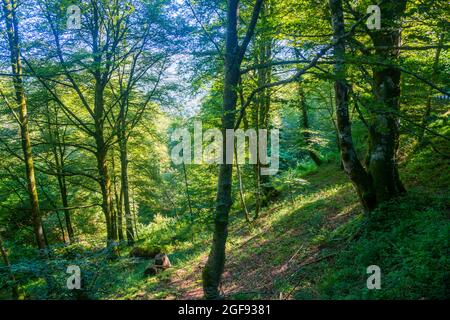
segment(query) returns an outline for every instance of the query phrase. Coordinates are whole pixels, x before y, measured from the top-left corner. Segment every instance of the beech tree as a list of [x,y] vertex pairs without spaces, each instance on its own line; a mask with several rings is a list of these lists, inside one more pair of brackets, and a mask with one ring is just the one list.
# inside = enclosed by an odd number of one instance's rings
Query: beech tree
[[[174,298],[205,299],[243,298],[293,299],[314,298],[388,298],[427,299],[446,298],[448,226],[449,92],[448,3],[444,1],[368,0],[246,0],[81,0],[1,0],[0,90],[0,297],[19,299],[157,299]],[[368,266],[378,263],[385,278],[383,290],[367,291],[361,281]],[[367,24],[371,9],[380,10],[381,26]],[[70,281],[81,278],[81,290],[70,291]],[[151,260],[144,272],[141,259]],[[266,131],[270,131],[270,141],[263,141]],[[179,132],[183,141],[172,141]]]
[[[16,11],[18,3],[14,0],[3,0],[3,9],[9,48],[9,52],[14,89],[16,106],[9,103],[5,95],[2,93],[4,101],[8,106],[15,117],[20,127],[21,141],[27,181],[28,192],[31,208],[30,210],[33,222],[33,227],[38,249],[45,249],[46,246],[43,231],[35,173],[29,127],[29,122],[26,97],[26,90],[24,84],[22,75],[23,71],[22,64],[19,25]],[[18,116],[15,112],[18,107]]]
[[[396,161],[396,152],[398,145],[398,118],[400,90],[400,80],[401,72],[393,66],[387,67],[374,67],[373,74],[375,85],[375,107],[371,108],[371,121],[369,129],[369,144],[368,169],[364,168],[356,153],[353,143],[349,113],[349,94],[350,86],[346,79],[345,50],[345,25],[342,4],[341,0],[330,0],[329,4],[332,15],[332,24],[335,44],[334,49],[335,66],[334,70],[336,78],[335,86],[336,110],[343,166],[351,181],[355,184],[358,194],[365,209],[371,211],[376,208],[378,204],[391,198],[399,195],[405,191],[399,177]],[[384,28],[378,31],[372,31],[370,35],[376,47],[376,53],[380,58],[394,60],[398,59],[400,38],[399,20],[405,9],[406,1],[384,1],[381,10]]]
[[[235,120],[236,106],[238,98],[237,89],[240,77],[240,67],[249,44],[252,39],[262,5],[263,0],[256,0],[252,12],[252,16],[243,40],[239,44],[238,31],[238,24],[239,0],[229,0],[227,7],[226,36],[224,58],[224,72],[222,122],[222,133],[225,138],[227,129],[234,129],[236,124]],[[225,263],[225,248],[228,232],[228,227],[229,213],[232,203],[231,189],[232,185],[232,164],[227,164],[226,157],[226,139],[223,139],[223,164],[220,165],[220,170],[218,178],[218,183],[216,203],[216,207],[214,215],[214,233],[212,246],[208,258],[208,260],[203,270],[203,288],[206,299],[216,299],[220,297],[219,286]]]
[[[124,201],[128,240],[131,244],[135,238],[131,218],[127,176],[126,140],[129,135],[127,126],[134,127],[141,117],[152,97],[151,92],[141,110],[137,112],[135,117],[126,122],[130,92],[147,72],[161,58],[148,62],[144,66],[136,67],[143,50],[147,48],[149,33],[156,33],[141,15],[131,20],[135,9],[132,4],[124,1],[93,1],[81,8],[83,18],[80,30],[70,30],[71,40],[75,47],[64,46],[62,40],[66,35],[66,18],[64,8],[60,8],[55,1],[44,1],[39,4],[48,25],[52,39],[49,43],[53,50],[60,73],[64,76],[72,93],[76,95],[84,109],[82,115],[78,115],[71,106],[66,103],[60,93],[61,88],[51,86],[48,78],[39,75],[39,70],[30,61],[28,65],[39,81],[64,111],[71,123],[94,141],[94,145],[83,148],[95,156],[97,164],[97,177],[92,177],[100,186],[102,198],[102,207],[106,225],[108,243],[118,240],[117,215],[115,211],[113,187],[109,165],[108,156],[112,146],[119,141],[121,155],[122,181],[121,187]],[[93,84],[76,74],[70,68],[80,68]],[[111,85],[117,75],[120,86],[117,92]],[[134,23],[138,21],[141,23],[138,29]],[[81,61],[76,55],[84,56]],[[146,6],[138,7],[144,11]],[[87,47],[81,44],[87,41]],[[117,117],[115,111],[118,107]]]

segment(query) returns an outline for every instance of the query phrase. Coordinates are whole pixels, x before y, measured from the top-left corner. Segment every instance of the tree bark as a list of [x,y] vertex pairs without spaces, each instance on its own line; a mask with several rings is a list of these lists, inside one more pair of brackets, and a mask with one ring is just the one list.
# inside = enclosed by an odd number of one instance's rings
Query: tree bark
[[242,207],[243,211],[244,210],[246,222],[250,222],[250,218],[247,206],[245,200],[244,187],[239,163],[238,162],[237,154],[236,145],[234,146],[235,156],[236,168],[239,185],[239,194]]
[[[232,203],[231,187],[232,185],[232,164],[226,164],[226,156],[224,151],[223,160],[223,164],[220,165],[214,222],[214,233],[212,247],[206,264],[203,271],[203,286],[204,294],[206,299],[220,299],[219,286],[224,267],[225,259],[225,247],[228,234],[228,225],[229,213]],[[237,98],[236,89],[239,81],[240,73],[240,65],[238,55],[237,16],[239,0],[228,0],[225,63],[225,69],[223,97],[222,134],[226,138],[226,129],[234,129],[235,113]],[[223,150],[226,151],[226,139],[223,139]]]
[[329,97],[330,108],[327,108],[329,112],[330,116],[330,120],[333,126],[335,133],[336,138],[335,138],[337,149],[339,156],[339,161],[340,169],[344,171],[343,161],[342,163],[341,154],[341,146],[340,142],[339,131],[336,122],[334,118],[334,113],[333,94],[334,88],[333,88],[331,92],[330,90]]
[[58,181],[60,192],[62,203],[64,210],[64,216],[67,230],[70,243],[76,242],[75,241],[75,237],[71,219],[70,212],[69,206],[67,188],[66,180],[64,176],[58,176]]
[[345,53],[345,44],[343,40],[345,33],[342,0],[329,0],[329,4],[332,17],[333,37],[335,42],[334,51],[334,57],[336,61],[334,65],[334,70],[336,78],[335,85],[335,94],[336,108],[337,124],[339,135],[339,139],[342,162],[346,173],[356,188],[358,195],[363,206],[366,211],[372,211],[376,206],[376,196],[372,184],[371,176],[367,173],[359,160],[356,152],[353,143],[349,113],[349,90],[346,81],[346,69],[344,61]]
[[95,123],[95,135],[97,167],[102,197],[102,208],[105,218],[107,230],[107,243],[109,244],[117,239],[115,231],[113,227],[113,215],[112,213],[113,203],[111,191],[111,181],[108,168],[107,161],[108,147],[104,138],[104,122],[105,116],[103,95],[104,93],[104,86],[98,82],[100,81],[97,77],[96,82],[95,94],[94,111],[95,115],[94,119]]
[[[64,174],[65,160],[64,158],[65,154],[63,146],[63,141],[60,140],[59,129],[58,116],[56,111],[55,113],[55,122],[56,128],[55,132],[54,137],[56,141],[52,141],[54,157],[58,175],[57,177],[60,194],[63,207],[64,216],[67,230],[68,234],[69,242],[72,243],[75,241],[75,237],[70,214],[68,196],[66,179]],[[49,123],[49,129],[51,137],[53,137],[53,133]],[[50,124],[50,115],[48,115],[48,120]],[[46,111],[49,113],[49,110]]]
[[38,194],[37,192],[32,150],[29,129],[29,120],[24,86],[22,76],[22,69],[18,23],[16,12],[17,3],[15,1],[3,0],[3,9],[5,17],[5,22],[7,30],[7,34],[10,53],[10,59],[13,77],[13,81],[16,98],[16,101],[19,107],[19,114],[21,138],[21,143],[24,156],[28,191],[31,207],[31,211],[33,223],[33,228],[38,248],[45,249],[46,247],[43,231],[41,214],[40,212]]
[[[375,106],[369,109],[372,113],[369,134],[371,149],[369,164],[369,171],[372,177],[378,203],[402,194],[406,191],[399,178],[396,156],[399,142],[399,120],[397,114],[400,109],[400,86],[401,72],[397,67],[374,67],[373,72],[375,87]],[[406,8],[406,0],[391,0],[383,2],[380,6],[383,22],[382,28],[369,33],[376,48],[375,54],[382,61],[396,61],[399,57],[401,41],[401,33],[399,21]],[[387,47],[395,49],[378,49]]]
[[119,197],[119,206],[118,210],[119,214],[118,216],[119,234],[119,240],[123,241],[126,237],[126,233],[124,234],[123,232],[124,228],[123,219],[124,215],[123,208],[123,202],[124,198],[123,196],[123,192],[122,188],[120,188]]
[[[223,105],[222,124],[222,134],[226,138],[226,129],[234,129],[235,123],[235,115],[237,99],[237,92],[240,76],[240,66],[249,43],[251,41],[261,8],[263,0],[257,0],[253,9],[252,18],[241,46],[239,46],[237,25],[238,19],[239,0],[228,0],[224,71]],[[228,234],[228,227],[229,213],[232,203],[232,196],[231,192],[232,182],[232,164],[226,164],[226,139],[223,139],[223,164],[220,165],[214,221],[214,233],[212,247],[203,271],[203,285],[204,295],[206,299],[217,299],[221,298],[219,291],[220,280],[224,269],[225,259],[225,247]]]
[[125,127],[126,123],[124,105],[125,104],[121,105],[120,118],[119,140],[120,152],[121,174],[121,184],[123,195],[125,215],[126,229],[126,233],[127,241],[129,245],[133,245],[135,238],[135,234],[133,226],[133,222],[130,203],[129,179],[128,174],[128,156],[127,145],[128,141],[126,136]]
[[107,233],[107,244],[108,246],[117,239],[117,234],[113,224],[113,202],[111,190],[111,181],[108,168],[107,159],[108,151],[109,147],[105,140],[104,126],[106,119],[104,97],[104,93],[109,74],[108,70],[110,66],[108,63],[102,63],[103,55],[104,54],[100,48],[101,42],[101,31],[100,29],[101,19],[98,6],[93,7],[92,41],[92,45],[93,60],[95,68],[94,73],[95,84],[94,95],[94,108],[93,115],[95,126],[94,136],[96,147],[96,152],[97,166],[102,197],[102,208],[105,218]]
[[112,168],[113,180],[114,196],[116,208],[115,209],[117,221],[117,229],[118,237],[119,241],[123,241],[124,237],[123,230],[123,221],[122,217],[123,217],[122,203],[123,195],[122,188],[120,188],[120,193],[118,190],[118,183],[116,173],[115,156],[115,152],[112,152],[111,159]]
[[[261,170],[268,167],[270,165],[260,164],[259,143],[259,134],[257,137],[257,165],[255,166],[256,176],[256,180],[258,191],[257,202],[255,210],[255,219],[257,219],[261,208],[267,206],[271,198],[275,196],[277,192],[274,187],[270,184],[270,180],[269,176],[261,174]],[[268,64],[272,59],[272,53],[273,39],[271,34],[265,29],[269,26],[267,18],[270,14],[270,8],[267,2],[261,6],[261,29],[259,39],[255,40],[255,45],[257,48],[258,59],[257,64]],[[269,129],[270,122],[271,88],[265,88],[258,93],[258,98],[256,104],[254,119],[257,133],[261,129]],[[269,84],[272,78],[272,68],[261,68],[257,70],[258,80],[258,87],[263,87]]]

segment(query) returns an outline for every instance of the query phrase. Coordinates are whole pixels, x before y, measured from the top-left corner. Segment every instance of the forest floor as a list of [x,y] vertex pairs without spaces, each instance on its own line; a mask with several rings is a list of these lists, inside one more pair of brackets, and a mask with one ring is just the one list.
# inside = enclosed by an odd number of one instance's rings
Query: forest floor
[[[303,176],[305,186],[292,197],[287,195],[265,209],[256,221],[246,224],[242,218],[242,213],[233,213],[227,246],[227,258],[221,291],[229,299],[360,299],[395,298],[418,299],[450,297],[448,284],[450,267],[449,248],[449,184],[448,161],[434,158],[432,152],[424,152],[401,167],[401,175],[408,189],[407,195],[390,203],[374,213],[369,223],[360,206],[354,190],[344,173],[333,164],[327,164]],[[194,241],[169,254],[173,267],[155,277],[143,278],[143,270],[149,261],[141,262],[131,276],[127,275],[129,286],[121,286],[121,290],[105,298],[136,299],[202,299],[201,271],[207,258],[211,235],[209,230],[205,235],[197,235]],[[380,265],[383,277],[381,290],[368,290],[366,286],[367,275],[366,268],[371,264]]]
[[[410,159],[404,159],[400,168],[401,177],[408,190],[406,195],[383,205],[368,217],[363,212],[353,187],[343,172],[334,163],[327,163],[308,172],[298,171],[292,187],[282,193],[280,197],[263,210],[258,219],[246,224],[243,212],[236,210],[231,211],[226,263],[221,290],[227,299],[442,299],[450,297],[450,192],[449,187],[450,177],[449,162],[427,148]],[[193,224],[187,220],[156,216],[136,246],[145,248],[159,246],[169,255],[172,267],[154,276],[146,277],[143,272],[153,260],[129,257],[130,248],[125,245],[119,247],[120,254],[112,257],[106,253],[103,243],[88,247],[82,243],[54,248],[51,259],[38,260],[31,250],[28,254],[29,260],[22,258],[24,254],[18,251],[12,255],[18,280],[22,283],[23,299],[192,299],[201,299],[203,295],[201,273],[209,252],[212,236],[211,223],[199,222]],[[80,265],[83,272],[83,295],[66,290],[67,265]],[[381,290],[367,290],[367,269],[369,265],[378,265],[381,269]],[[0,290],[0,299],[9,297],[9,290]]]

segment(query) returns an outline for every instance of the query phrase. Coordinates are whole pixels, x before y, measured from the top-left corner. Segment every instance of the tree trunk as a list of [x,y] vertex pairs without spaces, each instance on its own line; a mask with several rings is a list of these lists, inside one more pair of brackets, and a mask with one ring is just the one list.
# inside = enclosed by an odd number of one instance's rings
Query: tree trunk
[[[394,67],[378,67],[373,69],[373,74],[375,86],[375,106],[371,108],[371,120],[369,134],[371,149],[369,164],[369,171],[372,177],[378,203],[402,194],[406,191],[399,178],[396,156],[399,142],[399,122],[397,114],[400,109],[400,87],[401,71]],[[394,62],[399,58],[399,48],[401,44],[401,33],[399,23],[400,18],[406,7],[406,0],[391,0],[383,2],[380,6],[383,19],[383,25],[381,29],[370,33],[373,43],[375,47],[386,47],[395,49],[376,49],[377,59]]]
[[[257,175],[258,198],[257,203],[257,210],[255,210],[255,220],[259,215],[260,208],[267,206],[271,198],[277,194],[275,188],[271,185],[269,176],[261,174],[261,170],[269,167],[269,164],[260,164],[259,145],[259,135],[257,136],[258,144],[257,155],[258,163],[256,167]],[[262,29],[258,45],[258,59],[257,63],[262,64],[270,63],[272,59],[272,44],[273,40],[271,35],[264,29],[268,24],[267,18],[270,14],[269,7],[266,2],[262,5],[261,12],[261,21]],[[256,116],[255,114],[256,128],[257,132],[261,129],[269,129],[270,119],[271,93],[271,88],[266,88],[258,94],[257,108],[255,108]],[[258,87],[265,86],[271,82],[272,70],[271,68],[262,68],[257,70],[258,78]]]
[[64,210],[64,214],[66,225],[67,230],[70,243],[72,243],[75,241],[75,237],[71,219],[69,207],[67,187],[66,179],[64,175],[64,152],[61,143],[59,139],[58,129],[56,129],[56,136],[58,144],[58,150],[54,150],[58,173],[58,182],[61,198],[62,203]]
[[[54,110],[55,120],[54,118],[55,126],[54,131],[51,124],[52,120],[50,116],[50,110],[47,102],[46,108],[48,125],[48,132],[49,136],[56,167],[58,184],[64,215],[69,241],[69,243],[73,243],[75,240],[73,228],[70,215],[69,205],[68,200],[67,185],[66,180],[64,175],[65,173],[64,169],[65,165],[65,153],[63,145],[63,141],[60,136],[59,131],[58,110],[56,109]],[[64,230],[61,226],[64,242],[65,240]],[[58,211],[58,220],[60,220],[59,215]]]
[[[111,183],[108,171],[106,159],[106,151],[99,149],[96,154],[97,158],[97,165],[98,171],[100,178],[100,183],[102,198],[102,208],[105,218],[106,225],[107,229],[107,240],[109,244],[113,239],[112,219],[110,210],[112,201],[110,191]],[[98,141],[99,143],[103,140],[99,137],[97,137],[97,147],[99,147]]]
[[115,152],[113,152],[111,158],[112,168],[113,180],[114,196],[116,208],[115,209],[117,221],[117,228],[118,238],[120,242],[124,239],[123,230],[123,226],[122,215],[123,217],[122,208],[122,201],[123,195],[122,188],[120,188],[120,193],[118,190],[118,186],[117,188],[118,183],[116,174],[115,157]]
[[[225,247],[228,234],[228,227],[229,213],[232,203],[232,196],[231,192],[232,182],[232,164],[226,164],[226,139],[223,139],[223,164],[220,165],[214,222],[214,233],[212,247],[206,264],[203,271],[203,285],[204,295],[206,299],[220,299],[219,286],[224,267],[225,259]],[[225,54],[224,75],[223,101],[222,132],[223,136],[226,137],[226,129],[233,129],[235,124],[235,113],[237,98],[237,94],[236,90],[238,86],[240,75],[240,60],[238,54],[239,50],[237,30],[237,23],[239,0],[229,0],[227,11],[227,24]]]
[[[259,213],[262,205],[262,198],[261,175],[260,151],[260,137],[257,133],[256,142],[256,156],[257,160],[253,167],[255,176],[256,190],[256,199],[254,217],[255,221],[259,217]],[[255,126],[255,129],[258,134],[260,126],[260,111],[262,103],[261,97],[259,97],[255,103],[253,115],[252,119]],[[261,78],[258,72],[258,86],[261,86]]]
[[117,216],[117,212],[115,207],[115,203],[113,198],[114,196],[113,187],[114,189],[114,184],[115,183],[111,182],[111,188],[109,192],[110,192],[111,198],[110,206],[111,222],[112,238],[115,243],[119,238],[118,235]]
[[334,47],[334,57],[336,61],[334,68],[336,78],[335,85],[335,97],[336,105],[337,127],[338,127],[341,156],[345,171],[356,188],[358,195],[363,206],[366,211],[372,211],[376,206],[376,196],[372,184],[372,180],[370,176],[363,167],[357,156],[353,143],[348,104],[349,106],[348,86],[346,82],[346,69],[344,61],[345,53],[345,44],[343,38],[345,33],[343,12],[342,7],[342,0],[329,0],[329,4],[332,16],[333,38],[336,43]]
[[242,207],[243,211],[244,210],[246,222],[250,222],[250,218],[247,206],[245,201],[244,188],[240,167],[239,163],[238,162],[236,146],[235,144],[234,148],[235,156],[236,168],[239,185],[239,194]]
[[15,92],[16,96],[16,101],[19,107],[19,114],[21,138],[21,143],[24,156],[28,191],[31,207],[31,212],[33,223],[33,228],[38,248],[44,250],[46,246],[43,231],[41,213],[40,214],[38,195],[36,185],[35,173],[32,152],[29,130],[29,120],[27,110],[27,104],[25,94],[25,90],[22,77],[22,67],[20,53],[20,45],[18,25],[16,14],[17,3],[12,4],[10,0],[3,0],[3,9],[5,17],[10,54],[10,58]]
[[[238,42],[238,33],[237,26],[238,20],[239,0],[228,0],[227,12],[226,41],[225,47],[224,70],[223,106],[222,123],[222,134],[226,138],[226,129],[234,129],[237,98],[237,91],[240,78],[240,66],[248,46],[253,36],[256,24],[260,13],[263,0],[257,0],[253,8],[252,17],[241,45]],[[212,247],[207,262],[203,271],[203,286],[204,294],[206,299],[220,299],[219,286],[224,267],[225,259],[225,248],[228,232],[228,225],[229,213],[232,203],[232,196],[231,192],[232,182],[232,164],[227,164],[226,157],[227,159],[226,149],[227,141],[223,138],[223,164],[220,165],[214,222],[214,233]]]
[[75,241],[75,237],[73,228],[71,220],[70,211],[69,209],[65,209],[69,207],[69,206],[66,180],[64,176],[58,176],[58,180],[60,192],[62,203],[64,210],[64,214],[66,226],[70,243],[76,242]]
[[128,244],[131,245],[135,242],[135,234],[133,226],[133,222],[130,203],[129,179],[128,178],[128,162],[127,143],[127,139],[125,133],[125,117],[124,112],[121,111],[120,115],[121,117],[121,124],[120,133],[121,137],[119,138],[120,150],[121,174],[121,184],[123,195],[125,215],[126,229],[126,235]]
[[106,145],[104,137],[104,102],[103,98],[104,88],[100,83],[99,76],[96,80],[94,108],[96,154],[97,166],[102,197],[102,208],[105,218],[107,234],[107,241],[108,245],[117,239],[113,225],[113,213],[112,215],[113,202],[111,192],[111,181],[108,168],[107,161],[108,146]]
[[334,114],[333,95],[333,91],[330,91],[329,96],[330,107],[329,109],[330,119],[332,123],[335,133],[336,138],[336,143],[337,149],[339,156],[339,161],[340,169],[343,170],[344,170],[343,161],[342,163],[341,154],[341,146],[340,142],[339,131],[336,122],[334,118]]
[[125,239],[125,235],[123,231],[124,227],[123,226],[123,215],[124,217],[123,210],[123,201],[124,197],[123,196],[123,192],[122,188],[120,188],[119,197],[119,206],[118,210],[119,214],[118,216],[119,234],[119,240],[123,241]]

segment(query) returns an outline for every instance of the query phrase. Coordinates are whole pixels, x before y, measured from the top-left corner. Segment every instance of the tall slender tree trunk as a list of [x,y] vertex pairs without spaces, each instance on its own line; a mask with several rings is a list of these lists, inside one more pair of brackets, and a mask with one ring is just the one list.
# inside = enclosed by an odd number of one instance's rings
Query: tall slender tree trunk
[[[68,236],[69,243],[73,243],[75,241],[74,232],[71,220],[69,207],[67,188],[64,169],[65,167],[65,153],[63,145],[59,132],[59,127],[58,114],[56,109],[54,113],[55,115],[55,130],[52,130],[50,111],[49,107],[47,102],[46,108],[48,125],[48,132],[49,136],[56,167],[58,184],[63,210]],[[61,226],[64,242],[65,240],[64,229],[61,222]],[[60,220],[58,211],[58,220]]]
[[[232,164],[227,164],[226,157],[227,159],[226,149],[227,141],[223,138],[223,164],[220,165],[214,221],[214,233],[212,246],[203,273],[203,285],[204,295],[206,299],[220,299],[219,287],[225,263],[225,247],[228,234],[228,227],[229,213],[232,203],[232,196],[231,192],[232,182]],[[262,0],[256,0],[251,21],[244,39],[241,46],[239,47],[237,27],[238,20],[239,0],[228,0],[227,13],[226,41],[225,48],[223,101],[222,130],[223,137],[226,137],[226,129],[234,129],[235,123],[235,115],[237,99],[237,92],[240,76],[240,67],[244,54],[253,35],[255,26],[261,9]]]
[[94,71],[94,79],[95,84],[94,91],[94,105],[93,116],[95,127],[94,136],[96,147],[96,152],[97,166],[102,197],[102,210],[105,217],[107,236],[107,245],[109,246],[117,240],[117,230],[115,221],[114,204],[111,189],[111,180],[109,172],[107,160],[109,147],[105,140],[105,132],[104,127],[107,115],[106,115],[104,98],[105,88],[108,82],[109,73],[111,60],[109,58],[111,53],[102,51],[101,47],[102,37],[102,19],[99,7],[95,5],[92,11],[93,14],[91,30],[92,38],[92,48]]
[[[207,262],[203,271],[203,286],[205,298],[210,299],[215,299],[220,298],[219,285],[224,268],[225,258],[225,247],[228,234],[228,227],[229,213],[232,203],[232,196],[231,192],[232,182],[232,164],[226,164],[226,154],[223,152],[223,164],[220,165],[214,222],[214,233],[212,247]],[[233,129],[235,124],[235,113],[237,98],[237,94],[236,90],[239,82],[240,74],[240,66],[238,54],[239,48],[237,30],[237,23],[239,0],[229,0],[227,11],[227,24],[225,54],[223,101],[222,130],[223,137],[226,137],[226,129]],[[223,151],[226,150],[226,139],[223,139]]]
[[64,210],[63,209],[64,214],[65,222],[67,230],[70,243],[76,242],[75,241],[75,237],[70,214],[70,209],[67,209],[69,206],[67,189],[67,185],[66,180],[64,176],[58,176],[58,181],[60,192],[62,203]]
[[[100,183],[102,198],[102,208],[105,218],[107,230],[107,239],[108,243],[114,240],[113,235],[112,222],[111,209],[111,205],[112,201],[110,191],[111,183],[108,171],[107,162],[106,150],[98,149],[96,154],[97,160],[97,167],[100,178]],[[103,140],[101,137],[96,137],[97,143],[97,147],[99,147]]]
[[122,209],[122,201],[123,195],[122,188],[120,188],[120,193],[119,191],[117,178],[116,173],[115,156],[115,152],[112,152],[111,159],[112,168],[113,182],[114,195],[115,203],[116,209],[115,207],[117,226],[117,232],[119,241],[122,241],[124,239],[123,228],[123,223],[122,218],[123,214]]
[[[261,178],[261,173],[260,150],[260,139],[259,134],[257,134],[256,141],[256,156],[257,160],[253,167],[255,176],[256,192],[256,201],[255,206],[254,219],[258,219],[262,204],[263,193],[261,183],[262,185]],[[262,104],[262,99],[259,97],[256,102],[254,108],[252,120],[253,124],[254,122],[256,132],[258,133],[260,129],[260,116],[261,118],[260,112]],[[258,77],[258,85],[261,86],[261,77]]]
[[[117,217],[117,213],[113,199],[111,199],[111,206],[110,210],[111,216],[111,221],[112,237],[113,241],[115,241],[119,240],[118,232]],[[113,189],[114,185],[114,183],[111,183],[111,189],[110,191],[111,197],[114,197]]]
[[[237,147],[238,146],[234,145],[235,159],[237,174],[239,182],[239,193],[241,202],[245,215],[246,222],[250,222],[250,215],[245,201],[245,197],[244,186],[242,178],[241,170],[240,166],[238,162]],[[238,89],[240,103],[241,107],[242,108],[244,104],[244,97],[243,93],[242,76],[239,80],[239,91]],[[244,131],[247,131],[249,126],[248,120],[247,118],[247,114],[244,109],[243,121]],[[259,205],[259,201],[257,198],[257,201],[256,205]]]
[[[255,219],[258,218],[259,212],[261,208],[267,206],[271,198],[277,193],[274,187],[270,184],[270,180],[269,176],[261,174],[262,169],[266,168],[270,165],[260,163],[259,144],[259,134],[258,136],[258,146],[257,155],[258,159],[256,169],[258,192],[257,208],[255,211]],[[262,28],[258,45],[258,63],[261,64],[270,63],[272,59],[272,45],[273,39],[269,32],[264,28],[268,26],[268,17],[270,14],[270,8],[268,2],[264,2],[261,8],[261,22]],[[258,93],[258,98],[255,118],[256,124],[256,130],[263,129],[269,129],[270,122],[271,88],[267,88]],[[258,80],[258,86],[261,87],[266,85],[271,82],[272,74],[272,68],[262,68],[257,70]]]
[[19,114],[21,138],[21,143],[24,156],[28,191],[31,207],[31,212],[33,224],[33,228],[38,248],[44,250],[46,246],[43,231],[41,213],[40,214],[38,195],[36,185],[35,173],[32,152],[30,135],[29,130],[29,120],[24,86],[22,76],[22,69],[18,23],[16,13],[17,3],[9,0],[3,0],[3,10],[5,17],[10,54],[10,59],[13,77],[14,86],[16,97],[16,101],[19,107]]
[[124,197],[123,196],[123,192],[122,188],[120,188],[119,197],[119,206],[118,210],[119,214],[118,218],[119,232],[119,240],[123,241],[125,239],[125,235],[123,231],[124,229],[123,219],[124,215],[123,208],[123,201]]
[[[54,147],[55,161],[57,166],[58,174],[58,182],[62,204],[64,209],[64,214],[66,226],[70,243],[72,243],[75,241],[75,237],[73,228],[70,214],[68,196],[66,179],[64,175],[65,174],[64,170],[65,166],[64,152],[62,144],[59,137],[58,128],[56,128],[56,140],[59,145]],[[56,123],[58,126],[58,121],[56,116]]]
[[111,191],[111,181],[107,161],[108,147],[104,138],[104,121],[105,117],[104,110],[104,87],[100,82],[99,75],[96,80],[94,109],[95,119],[95,134],[96,152],[97,166],[102,197],[102,209],[105,217],[107,232],[107,243],[109,244],[117,239],[117,237],[113,225],[113,216],[112,211],[113,207],[113,203]]
[[334,88],[330,91],[329,96],[330,109],[329,107],[330,120],[332,123],[335,133],[336,138],[335,139],[337,148],[339,155],[339,159],[340,169],[344,171],[344,167],[341,158],[341,146],[340,142],[339,131],[336,122],[334,118],[334,111],[333,96],[333,92]]
[[135,234],[133,226],[133,222],[131,210],[130,199],[129,183],[128,170],[128,162],[127,139],[125,129],[125,115],[124,110],[121,110],[120,115],[120,127],[119,132],[120,136],[119,140],[120,152],[121,176],[121,184],[123,195],[125,216],[126,230],[126,235],[128,244],[131,245],[135,242]]
[[133,199],[133,208],[132,213],[133,211],[132,222],[133,227],[134,225],[134,229],[135,239],[139,239],[138,229],[137,225],[138,219],[138,214],[136,206],[136,201],[134,189],[130,188],[131,192],[130,197],[131,195],[131,199]]
[[66,241],[65,230],[60,216],[60,212],[58,210],[56,213],[58,221],[58,222],[60,229],[63,242],[66,243]]
[[247,206],[245,201],[244,188],[240,166],[238,162],[237,152],[236,148],[236,144],[234,147],[235,157],[236,168],[239,185],[239,193],[241,204],[245,214],[246,222],[250,222],[250,218]]

